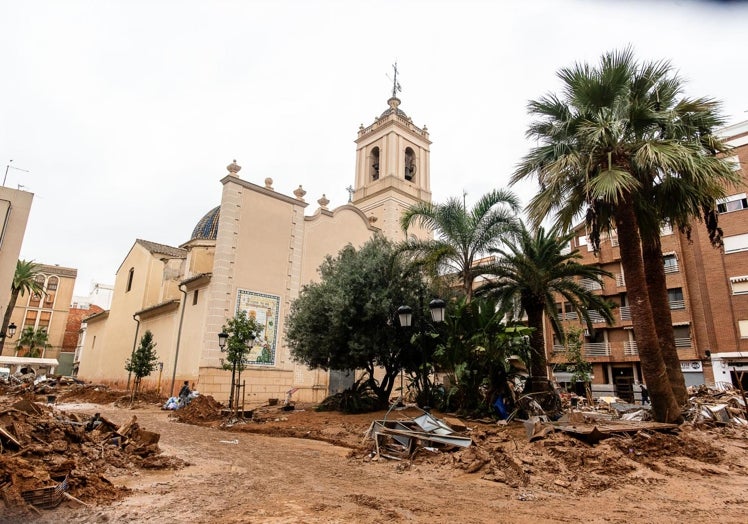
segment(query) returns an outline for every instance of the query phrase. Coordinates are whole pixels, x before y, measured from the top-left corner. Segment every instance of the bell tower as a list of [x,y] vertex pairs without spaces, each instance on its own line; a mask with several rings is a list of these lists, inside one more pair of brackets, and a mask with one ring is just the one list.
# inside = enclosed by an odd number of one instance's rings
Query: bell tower
[[[392,96],[388,101],[388,107],[369,127],[360,126],[357,139],[356,168],[356,178],[351,203],[355,205],[374,221],[373,225],[381,229],[384,235],[391,240],[400,241],[406,238],[400,226],[400,219],[404,211],[416,203],[431,202],[429,158],[431,141],[426,126],[418,128],[399,106],[402,101],[396,96],[401,87],[397,82],[397,69],[395,63],[395,77]],[[431,238],[431,231],[413,226],[407,233],[423,239]]]

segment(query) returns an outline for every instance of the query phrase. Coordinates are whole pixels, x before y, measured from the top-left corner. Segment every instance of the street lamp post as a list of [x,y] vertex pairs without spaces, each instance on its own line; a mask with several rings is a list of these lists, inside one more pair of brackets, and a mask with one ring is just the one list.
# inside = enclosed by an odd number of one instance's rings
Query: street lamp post
[[[427,365],[427,357],[425,348],[422,348],[422,383],[424,390],[424,404],[423,409],[427,412],[430,408],[430,390],[428,377],[429,373]],[[433,299],[429,304],[431,318],[433,323],[439,323],[444,322],[446,306],[445,302],[441,299]],[[401,327],[408,328],[412,326],[413,313],[411,306],[403,305],[398,308],[397,312]],[[418,315],[418,332],[421,336],[425,333],[422,319],[422,315]],[[423,309],[423,301],[421,297],[421,313]]]

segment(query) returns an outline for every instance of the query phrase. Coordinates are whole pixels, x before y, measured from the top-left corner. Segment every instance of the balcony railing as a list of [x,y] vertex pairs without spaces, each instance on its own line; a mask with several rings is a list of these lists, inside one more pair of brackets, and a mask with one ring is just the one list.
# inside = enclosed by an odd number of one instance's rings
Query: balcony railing
[[601,284],[596,281],[591,279],[584,278],[579,281],[579,285],[588,291],[601,290],[602,288]]
[[670,309],[673,310],[681,310],[685,309],[685,301],[683,300],[670,300]]
[[630,306],[622,306],[619,309],[621,321],[631,321],[631,317]]
[[557,353],[565,353],[566,351],[566,349],[564,345],[558,344],[554,344],[552,347],[552,351],[554,354]]
[[675,273],[679,272],[679,266],[676,260],[675,262],[671,262],[665,265],[664,267],[664,271],[666,274],[669,273]]
[[588,310],[587,312],[589,316],[591,321],[594,323],[604,323],[605,321],[604,317],[596,310]]
[[566,320],[578,320],[578,316],[577,312],[573,311],[570,311],[563,314],[563,319]]
[[675,344],[676,348],[690,348],[692,347],[692,343],[691,339],[687,337],[682,337],[684,338],[675,338]]
[[584,350],[585,356],[593,357],[598,356],[610,356],[611,353],[610,348],[610,344],[606,342],[602,342],[598,343],[584,343]]
[[623,347],[624,351],[624,355],[630,356],[634,356],[638,355],[638,350],[637,343],[634,341],[624,341]]
[[618,287],[625,287],[625,280],[624,275],[625,274],[621,273],[615,275],[616,285]]

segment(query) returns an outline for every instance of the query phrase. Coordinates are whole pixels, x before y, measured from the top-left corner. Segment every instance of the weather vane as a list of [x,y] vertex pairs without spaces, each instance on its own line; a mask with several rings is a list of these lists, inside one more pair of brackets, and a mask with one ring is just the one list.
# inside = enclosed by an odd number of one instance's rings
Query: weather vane
[[[397,97],[397,93],[402,91],[400,90],[402,90],[400,85],[397,80],[398,71],[397,66],[397,62],[395,62],[392,66],[394,71],[393,86],[392,97],[395,98]],[[389,79],[389,75],[387,75],[388,77]]]

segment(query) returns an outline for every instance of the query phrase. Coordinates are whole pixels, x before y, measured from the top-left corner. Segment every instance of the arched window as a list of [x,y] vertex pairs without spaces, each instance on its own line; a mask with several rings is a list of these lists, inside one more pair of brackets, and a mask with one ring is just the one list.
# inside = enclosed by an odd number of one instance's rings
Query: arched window
[[380,152],[379,147],[374,147],[371,152],[370,162],[371,172],[371,180],[374,181],[378,180],[379,176],[380,160]]
[[408,147],[405,149],[404,176],[407,181],[413,181],[415,177],[416,171],[416,157],[414,152],[412,148]]
[[127,281],[126,292],[130,291],[132,287],[134,275],[134,268],[130,268]]
[[59,281],[58,277],[52,276],[48,278],[46,289],[46,293],[44,297],[44,307],[50,308],[53,306],[58,285]]
[[[40,303],[42,298],[42,294],[38,293],[32,293],[29,297],[29,307],[40,307]],[[44,290],[45,288],[45,276],[41,274],[37,274],[34,279],[41,289]]]

